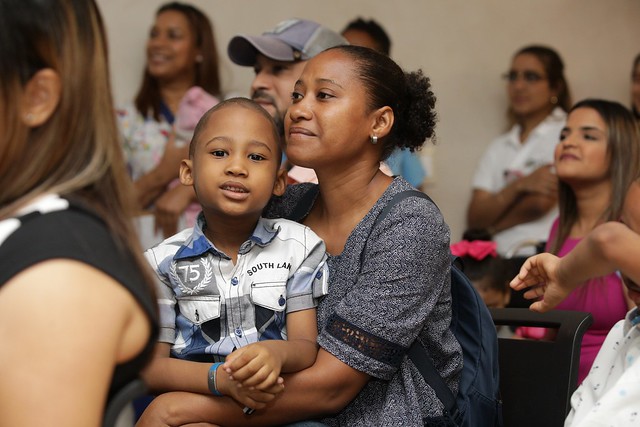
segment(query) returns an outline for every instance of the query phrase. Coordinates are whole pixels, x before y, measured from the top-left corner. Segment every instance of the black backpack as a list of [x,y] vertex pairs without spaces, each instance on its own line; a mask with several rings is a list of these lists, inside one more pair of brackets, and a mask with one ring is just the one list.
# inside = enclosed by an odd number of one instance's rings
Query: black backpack
[[[460,379],[458,395],[455,397],[435,368],[431,358],[425,349],[419,342],[415,341],[408,350],[408,355],[426,381],[435,391],[445,408],[444,416],[450,426],[469,427],[499,427],[503,426],[502,415],[502,403],[499,396],[498,345],[496,329],[491,316],[484,302],[462,270],[458,258],[451,256],[451,267],[452,320],[450,328],[462,347],[463,359],[463,367]],[[408,197],[419,197],[431,200],[427,195],[416,190],[408,190],[395,194],[376,219],[374,226],[381,222],[395,204]]]

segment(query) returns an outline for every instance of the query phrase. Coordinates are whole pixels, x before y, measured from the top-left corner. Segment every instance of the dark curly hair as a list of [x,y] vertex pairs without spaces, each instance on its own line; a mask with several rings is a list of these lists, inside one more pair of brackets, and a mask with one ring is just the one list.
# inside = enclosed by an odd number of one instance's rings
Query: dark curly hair
[[381,140],[383,144],[382,160],[386,159],[396,147],[401,148],[406,148],[413,152],[423,146],[426,141],[433,138],[435,134],[436,114],[434,109],[436,98],[431,89],[430,79],[419,70],[415,72],[405,72],[390,58],[374,50],[358,46],[347,45],[334,47],[327,50],[339,50],[355,60],[357,74],[366,89],[370,110],[374,110],[388,105],[394,112],[394,124],[389,134]]

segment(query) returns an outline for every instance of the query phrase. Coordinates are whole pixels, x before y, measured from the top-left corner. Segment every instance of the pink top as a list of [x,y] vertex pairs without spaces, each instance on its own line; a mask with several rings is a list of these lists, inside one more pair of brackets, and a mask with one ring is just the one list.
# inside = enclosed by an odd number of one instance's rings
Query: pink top
[[[576,289],[563,301],[555,309],[590,312],[595,320],[583,337],[578,378],[579,385],[589,372],[595,358],[609,331],[620,320],[624,318],[628,310],[621,279],[613,273],[603,277],[592,279]],[[558,257],[563,257],[575,247],[581,239],[577,238],[567,238],[558,253]],[[546,249],[550,250],[550,244],[557,234],[558,222],[556,218],[551,229]],[[524,332],[522,335],[533,338]]]

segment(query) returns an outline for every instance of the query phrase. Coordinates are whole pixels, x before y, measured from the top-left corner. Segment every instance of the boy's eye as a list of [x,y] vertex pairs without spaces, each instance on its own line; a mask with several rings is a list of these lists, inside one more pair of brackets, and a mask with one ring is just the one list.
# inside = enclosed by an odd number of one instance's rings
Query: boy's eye
[[227,153],[223,150],[215,150],[211,151],[211,154],[216,157],[224,157],[226,154]]
[[266,159],[265,157],[259,154],[254,154],[256,153],[252,154],[251,154],[248,156],[250,160],[255,161],[261,161]]

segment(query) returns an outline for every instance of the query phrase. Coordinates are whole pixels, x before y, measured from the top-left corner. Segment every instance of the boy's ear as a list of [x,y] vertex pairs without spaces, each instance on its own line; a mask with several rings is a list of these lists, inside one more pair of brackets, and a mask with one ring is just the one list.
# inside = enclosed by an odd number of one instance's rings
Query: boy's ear
[[273,188],[272,194],[276,196],[280,196],[284,194],[287,186],[287,170],[283,167],[278,167],[277,173]]
[[385,136],[390,132],[394,122],[394,114],[392,108],[385,106],[380,108],[374,112],[374,121],[372,130],[372,134],[378,136],[379,139]]
[[181,183],[186,186],[193,186],[194,183],[192,165],[192,159],[183,159],[180,165],[179,178]]
[[32,128],[37,127],[45,123],[52,115],[59,103],[61,95],[61,85],[60,78],[57,72],[49,68],[38,70],[25,85],[20,113],[20,117],[26,126]]

